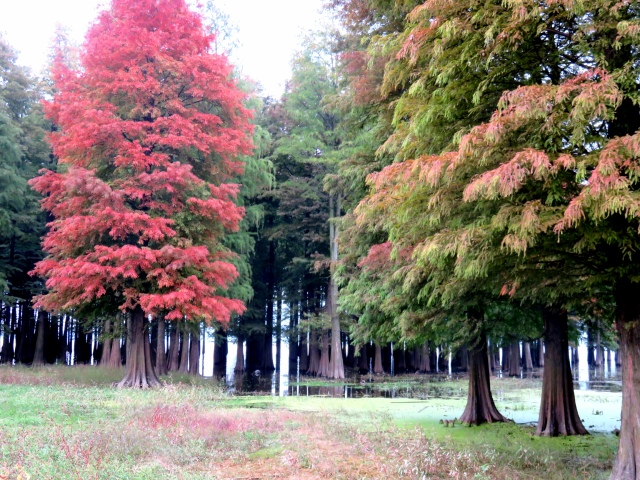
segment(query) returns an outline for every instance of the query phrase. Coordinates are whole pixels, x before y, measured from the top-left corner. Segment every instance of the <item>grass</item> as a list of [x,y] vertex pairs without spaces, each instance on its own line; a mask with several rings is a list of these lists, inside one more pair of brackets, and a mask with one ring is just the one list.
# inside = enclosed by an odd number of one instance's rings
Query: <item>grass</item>
[[[185,376],[166,377],[166,387],[155,391],[119,390],[109,386],[123,374],[93,367],[49,367],[38,369],[0,366],[0,479],[144,479],[339,478],[349,479],[372,478],[574,479],[607,478],[615,452],[618,437],[602,433],[580,438],[535,438],[531,427],[510,424],[445,428],[437,420],[458,416],[465,401],[461,398],[416,399],[229,396],[218,382]],[[498,403],[508,416],[529,412],[536,385],[507,379],[493,382]],[[620,406],[607,397],[591,391],[588,401],[594,404],[593,412],[606,411],[610,405]],[[464,388],[463,383],[453,381],[450,389]]]

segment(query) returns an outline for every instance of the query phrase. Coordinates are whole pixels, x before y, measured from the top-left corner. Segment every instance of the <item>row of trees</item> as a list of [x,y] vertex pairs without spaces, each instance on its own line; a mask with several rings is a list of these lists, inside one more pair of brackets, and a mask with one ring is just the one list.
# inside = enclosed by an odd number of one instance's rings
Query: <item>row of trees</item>
[[[623,378],[623,427],[613,478],[637,478],[640,431],[638,424],[639,300],[636,267],[638,246],[637,195],[640,117],[637,51],[640,14],[635,3],[609,0],[534,2],[332,0],[328,6],[340,25],[310,37],[294,60],[291,82],[281,100],[249,98],[222,54],[215,52],[199,18],[180,0],[114,0],[89,32],[76,69],[63,54],[53,63],[53,98],[44,105],[49,127],[38,114],[37,94],[8,52],[3,86],[2,139],[1,267],[5,331],[39,351],[37,324],[62,334],[59,311],[87,322],[108,338],[121,313],[126,321],[126,374],[120,386],[155,386],[173,354],[164,345],[195,353],[200,326],[186,336],[188,322],[215,324],[222,353],[227,332],[246,345],[246,368],[270,370],[280,363],[279,340],[288,333],[292,360],[299,357],[311,373],[343,379],[345,366],[359,364],[351,355],[360,346],[361,369],[372,356],[377,371],[385,344],[412,350],[413,369],[428,371],[434,346],[468,353],[469,397],[461,421],[472,424],[505,420],[491,400],[489,364],[496,346],[508,347],[516,365],[517,341],[535,342],[545,364],[538,435],[586,434],[575,407],[568,342],[576,337],[574,319],[609,338],[612,325],[619,336]],[[49,213],[43,260],[35,245],[44,226],[27,179]],[[51,157],[41,137],[50,129]],[[38,322],[27,304],[35,294]],[[30,358],[18,348],[12,355],[24,362]],[[113,358],[115,341],[101,348]],[[33,171],[44,166],[51,168],[36,178]],[[182,341],[173,326],[184,325]],[[155,332],[155,361],[149,338]]]

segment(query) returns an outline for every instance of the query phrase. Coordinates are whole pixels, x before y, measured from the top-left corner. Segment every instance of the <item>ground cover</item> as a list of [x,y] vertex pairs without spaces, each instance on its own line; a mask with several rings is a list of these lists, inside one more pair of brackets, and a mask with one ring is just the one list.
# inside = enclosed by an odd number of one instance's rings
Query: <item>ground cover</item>
[[[548,439],[533,436],[533,428],[516,424],[444,428],[438,420],[458,416],[465,401],[458,396],[422,399],[369,397],[363,398],[239,396],[228,395],[223,385],[212,380],[183,376],[164,377],[167,387],[151,391],[114,389],[109,385],[123,374],[93,367],[50,367],[39,369],[0,366],[0,478],[142,479],[181,478],[346,478],[470,478],[485,479],[506,478],[541,479],[606,478],[615,453],[618,438],[609,433],[596,433],[588,437]],[[506,414],[527,411],[536,388],[506,379],[493,382],[499,405]],[[450,382],[453,390],[463,388],[463,380]],[[587,392],[594,403],[604,392]],[[619,405],[609,401],[608,405],[619,409]]]

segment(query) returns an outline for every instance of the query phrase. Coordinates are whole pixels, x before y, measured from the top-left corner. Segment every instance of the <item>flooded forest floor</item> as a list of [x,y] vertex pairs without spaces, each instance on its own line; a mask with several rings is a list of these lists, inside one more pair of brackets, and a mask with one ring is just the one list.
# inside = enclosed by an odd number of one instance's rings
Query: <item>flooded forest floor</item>
[[266,381],[246,376],[230,386],[221,381],[178,375],[163,377],[166,387],[154,391],[117,390],[110,385],[121,378],[123,371],[89,367],[46,367],[39,369],[0,366],[0,478],[155,479],[256,479],[279,478],[302,479],[341,478],[345,479],[380,478],[571,479],[607,478],[619,440],[611,431],[619,426],[621,396],[615,379],[592,382],[590,389],[575,388],[578,411],[592,435],[581,437],[543,438],[533,435],[540,395],[539,378],[492,378],[492,390],[499,410],[515,423],[465,427],[443,427],[439,420],[459,417],[465,404],[467,381],[463,376],[439,376],[353,377],[346,385],[306,378],[289,382],[287,396],[257,394],[250,385]]

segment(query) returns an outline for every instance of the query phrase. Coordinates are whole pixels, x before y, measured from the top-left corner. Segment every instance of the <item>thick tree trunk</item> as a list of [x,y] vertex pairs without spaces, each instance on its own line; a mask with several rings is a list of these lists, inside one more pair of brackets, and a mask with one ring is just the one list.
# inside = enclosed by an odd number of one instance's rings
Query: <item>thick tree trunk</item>
[[560,308],[544,307],[543,316],[545,331],[545,366],[543,376],[542,397],[536,434],[547,436],[572,435],[584,435],[589,433],[584,427],[578,414],[574,395],[573,382],[568,355],[568,326],[567,311]]
[[200,345],[200,339],[199,328],[197,332],[194,328],[194,330],[190,336],[189,361],[188,373],[195,376],[199,374]]
[[[234,373],[239,374],[243,373],[245,371],[244,362],[244,351],[243,347],[244,339],[242,335],[238,335],[237,340],[237,345],[236,364],[234,368]],[[215,354],[215,348],[214,351]]]
[[614,294],[616,302],[616,325],[620,339],[620,358],[622,370],[622,409],[618,451],[610,479],[615,480],[635,480],[640,479],[640,284],[631,282],[625,279],[618,281]]
[[155,367],[157,376],[168,375],[165,346],[166,326],[165,319],[161,317],[158,320],[157,336],[156,353],[156,358]]
[[508,421],[505,417],[500,414],[496,407],[492,397],[490,386],[490,378],[486,337],[481,335],[477,342],[469,345],[468,349],[469,353],[469,385],[467,403],[464,411],[460,418],[460,422],[469,425],[479,425],[485,423],[504,422]]
[[524,363],[525,367],[526,370],[531,371],[533,368],[533,363],[531,354],[531,350],[530,343],[528,342],[523,342]]
[[318,376],[327,377],[329,376],[330,349],[329,332],[327,329],[323,329],[321,350],[320,357],[318,372]]
[[308,370],[308,374],[315,375],[319,374],[320,368],[320,353],[318,347],[318,335],[316,330],[312,329],[310,332],[309,359],[308,361],[309,365]]
[[147,318],[142,309],[138,305],[130,314],[127,323],[127,359],[125,373],[125,377],[116,385],[120,388],[124,387],[135,388],[150,388],[163,386],[156,374],[151,359],[150,345],[148,335],[146,328],[148,322]]
[[46,321],[47,313],[40,309],[38,313],[36,329],[36,337],[34,353],[32,364],[32,366],[45,366],[44,351],[44,345],[45,325]]
[[300,372],[306,372],[309,368],[309,361],[308,346],[307,337],[308,333],[304,330],[300,335],[300,343],[299,350],[300,362],[299,364]]
[[375,352],[373,369],[373,373],[376,374],[380,374],[384,373],[384,369],[382,363],[382,351],[381,346],[377,343],[375,343]]
[[171,324],[170,340],[169,353],[169,357],[167,363],[169,373],[170,372],[178,371],[179,367],[179,347],[180,337],[179,333],[180,327],[180,321],[176,321]]

